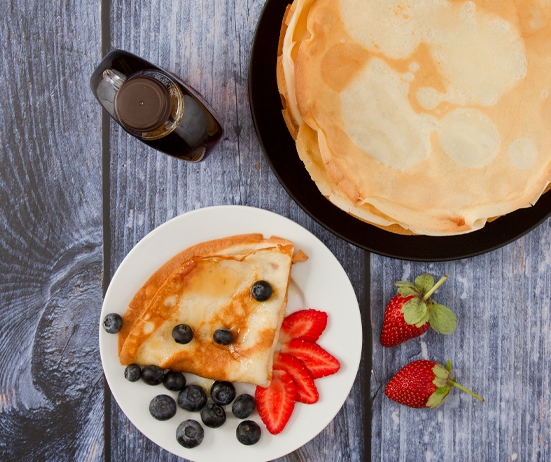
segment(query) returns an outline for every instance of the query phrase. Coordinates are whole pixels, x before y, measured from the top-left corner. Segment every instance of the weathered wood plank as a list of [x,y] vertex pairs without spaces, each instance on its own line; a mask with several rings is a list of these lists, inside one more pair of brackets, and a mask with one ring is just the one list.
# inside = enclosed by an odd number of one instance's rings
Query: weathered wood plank
[[[550,224],[548,220],[537,229],[513,244],[485,255],[455,262],[431,264],[411,263],[374,256],[371,265],[372,278],[373,374],[372,378],[373,414],[372,460],[388,461],[449,460],[474,461],[546,461],[551,459],[551,407],[550,403],[551,343],[549,312],[551,284]],[[392,283],[397,280],[413,278],[423,272],[430,272],[438,276],[448,273],[450,279],[437,291],[437,300],[452,308],[459,317],[456,333],[446,336],[430,331],[424,336],[392,349],[383,348],[379,341],[385,304],[396,293]],[[421,358],[444,362],[450,357],[459,383],[483,396],[487,402],[481,403],[455,389],[446,402],[436,410],[416,410],[398,405],[384,396],[384,387],[393,374],[409,362]]]
[[0,6],[0,65],[3,72],[0,84],[0,157],[3,168],[0,172],[0,283],[2,294],[0,305],[0,458],[4,461],[85,460],[103,460],[103,376],[98,352],[97,331],[102,299],[102,249],[100,112],[88,87],[88,79],[94,62],[100,54],[100,1],[41,2],[24,0],[17,2],[3,2]]
[[[247,79],[248,59],[256,22],[263,5],[262,1],[253,2],[220,0],[209,2],[138,1],[131,3],[114,0],[111,13],[112,47],[126,49],[179,75],[201,93],[219,113],[224,123],[225,137],[214,153],[202,164],[194,165],[174,160],[139,143],[111,124],[111,209],[112,243],[111,266],[113,273],[124,257],[145,234],[176,215],[202,207],[223,204],[240,204],[264,208],[288,217],[309,229],[324,241],[342,263],[351,278],[362,306],[368,310],[368,298],[364,286],[366,266],[364,252],[335,237],[315,223],[291,200],[271,171],[256,138],[248,105]],[[357,379],[347,403],[329,427],[311,442],[282,461],[306,460],[311,461],[361,461],[364,453],[364,436],[362,412],[370,378],[366,375],[364,380]],[[172,461],[181,459],[159,448],[136,430],[113,401],[111,444],[112,460]]]

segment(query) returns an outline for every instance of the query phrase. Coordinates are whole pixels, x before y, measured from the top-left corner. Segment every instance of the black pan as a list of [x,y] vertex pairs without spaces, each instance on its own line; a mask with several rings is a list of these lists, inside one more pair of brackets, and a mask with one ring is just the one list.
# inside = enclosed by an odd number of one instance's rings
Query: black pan
[[356,219],[339,209],[322,196],[297,154],[295,144],[286,127],[281,112],[282,107],[276,80],[276,67],[278,43],[282,19],[289,0],[267,0],[258,22],[251,51],[249,70],[249,98],[253,120],[258,137],[273,171],[287,192],[308,215],[334,234],[368,251],[394,258],[418,261],[441,261],[461,259],[478,255],[501,247],[517,239],[541,224],[551,213],[551,193],[543,195],[534,206],[516,211],[487,224],[483,229],[469,234],[449,237],[405,236],[390,233]]

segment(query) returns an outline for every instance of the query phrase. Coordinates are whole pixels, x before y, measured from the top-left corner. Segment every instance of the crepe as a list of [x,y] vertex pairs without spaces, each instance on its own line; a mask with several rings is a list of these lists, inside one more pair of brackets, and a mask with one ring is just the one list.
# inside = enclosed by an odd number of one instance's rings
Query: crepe
[[550,88],[551,82],[551,33],[548,26],[551,15],[551,4],[514,1],[482,1],[452,2],[429,0],[415,2],[342,0],[296,0],[284,20],[278,60],[278,83],[284,105],[284,115],[300,156],[321,192],[337,206],[359,218],[392,231],[434,235],[451,235],[475,231],[493,218],[535,203],[547,186],[551,175]]
[[[209,379],[250,383],[266,387],[271,382],[273,353],[278,341],[280,328],[285,312],[294,245],[290,242],[279,238],[262,239],[262,235],[243,235],[203,243],[187,249],[162,266],[135,296],[123,318],[124,329],[119,333],[119,357],[121,364],[155,365],[172,370],[192,373]],[[251,286],[258,280],[268,281],[272,287],[273,293],[267,301],[261,302],[254,300],[250,293]],[[193,340],[187,344],[179,344],[172,338],[172,329],[179,324],[188,324],[194,332]],[[233,333],[233,342],[229,345],[221,345],[214,342],[212,333],[219,328],[227,328]]]

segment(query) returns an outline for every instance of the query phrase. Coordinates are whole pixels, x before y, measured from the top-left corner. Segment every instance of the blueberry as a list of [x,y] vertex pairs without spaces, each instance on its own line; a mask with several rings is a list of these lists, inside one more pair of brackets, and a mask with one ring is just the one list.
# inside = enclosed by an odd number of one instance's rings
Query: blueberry
[[175,400],[171,396],[167,395],[158,395],[152,399],[149,406],[149,410],[152,416],[156,419],[162,421],[167,420],[173,417],[176,413],[177,408]]
[[146,384],[151,385],[158,385],[163,382],[164,376],[164,370],[154,365],[145,366],[142,370],[142,379]]
[[228,345],[232,343],[233,339],[233,335],[229,329],[224,328],[220,328],[215,331],[213,335],[213,338],[216,343],[223,345]]
[[223,405],[227,405],[233,401],[236,394],[234,386],[230,382],[224,381],[215,381],[211,388],[210,394],[212,399],[216,404]]
[[252,295],[255,300],[262,302],[267,300],[271,297],[272,293],[272,286],[266,281],[262,280],[256,282],[252,285],[251,292]]
[[123,321],[121,316],[115,313],[110,314],[106,315],[103,321],[103,326],[106,332],[112,334],[116,334],[122,329]]
[[165,387],[169,390],[174,391],[178,391],[183,390],[186,384],[186,380],[184,375],[181,372],[170,371],[165,374],[163,382]]
[[259,440],[261,435],[261,430],[258,424],[251,420],[246,420],[239,424],[236,430],[236,436],[239,442],[245,445],[252,445],[256,444]]
[[225,423],[226,419],[226,414],[224,409],[219,405],[214,403],[210,403],[202,408],[201,413],[201,419],[205,425],[211,428],[217,428],[221,426]]
[[179,393],[178,398],[178,405],[182,408],[189,411],[198,411],[202,409],[207,402],[207,397],[205,392],[201,386],[195,385],[188,385]]
[[202,426],[196,421],[192,419],[181,422],[176,431],[176,438],[179,444],[186,448],[193,448],[201,444],[203,440],[204,436],[204,430]]
[[175,341],[180,344],[186,344],[190,342],[193,338],[193,332],[190,326],[184,324],[180,324],[175,326],[172,332],[172,335]]
[[244,419],[250,416],[250,415],[255,408],[255,398],[248,394],[242,394],[237,398],[232,407],[232,411],[235,416],[240,419]]
[[131,364],[126,367],[126,368],[124,372],[124,377],[131,382],[135,382],[139,380],[141,376],[141,368],[139,365],[135,364]]

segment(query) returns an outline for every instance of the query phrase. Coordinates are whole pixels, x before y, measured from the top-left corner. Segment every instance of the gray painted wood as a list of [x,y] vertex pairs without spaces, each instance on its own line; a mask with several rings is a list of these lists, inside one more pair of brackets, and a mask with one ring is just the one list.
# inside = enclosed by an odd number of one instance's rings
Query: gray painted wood
[[0,306],[0,461],[103,460],[103,375],[99,357],[97,336],[102,297],[102,221],[100,119],[87,83],[94,60],[100,51],[100,11],[98,2],[40,2],[30,0],[0,3],[0,95],[0,230],[0,285],[2,293]]
[[[104,384],[98,350],[97,335],[102,289],[102,261],[103,245],[108,251],[106,264],[111,275],[134,245],[151,230],[178,214],[210,205],[239,204],[265,208],[292,219],[316,234],[335,254],[351,278],[363,312],[365,342],[361,369],[347,402],[331,424],[318,437],[281,461],[362,461],[368,459],[386,461],[551,461],[550,355],[549,304],[551,288],[550,222],[546,223],[522,239],[502,249],[472,259],[445,263],[412,263],[370,255],[338,239],[310,219],[285,193],[264,159],[253,128],[247,100],[247,68],[253,32],[264,1],[112,1],[102,23],[102,0],[48,3],[26,0],[0,3],[0,61],[2,68],[0,111],[0,196],[1,302],[0,315],[0,460],[167,461],[183,460],[157,447],[131,425],[113,399],[103,400]],[[101,111],[88,88],[88,77],[101,58],[101,32],[110,31],[110,45],[133,52],[181,76],[205,96],[222,117],[226,133],[223,141],[207,161],[196,166],[177,161],[144,146],[112,123],[104,135],[107,142],[102,147],[111,158],[102,170]],[[457,331],[448,337],[431,332],[395,349],[382,349],[379,338],[384,307],[395,292],[392,282],[426,271],[451,276],[438,293],[438,299],[454,309],[459,319]],[[438,410],[415,410],[396,405],[383,395],[385,383],[406,363],[421,358],[453,362],[458,381],[486,398],[484,405],[456,390]],[[372,437],[367,436],[369,397],[373,396]],[[105,242],[102,235],[102,204],[107,210]],[[110,190],[102,196],[102,172]],[[372,342],[373,356],[366,354]]]
[[[264,208],[289,217],[314,233],[334,252],[353,281],[360,303],[368,310],[368,299],[364,284],[366,265],[364,252],[335,237],[315,223],[290,199],[273,174],[263,155],[255,134],[248,104],[247,79],[249,53],[255,26],[264,2],[216,1],[199,3],[191,1],[173,2],[160,0],[156,2],[140,1],[133,2],[113,1],[111,13],[112,48],[120,48],[134,53],[180,76],[203,95],[220,115],[224,125],[225,137],[212,155],[202,164],[188,164],[161,154],[133,139],[112,122],[110,138],[111,156],[111,269],[113,273],[124,257],[138,241],[150,231],[176,215],[202,207],[224,204],[237,204]],[[367,383],[358,378],[347,403],[327,429],[311,442],[281,461],[361,461],[364,453],[363,406],[368,393]],[[111,419],[111,458],[117,461],[173,461],[181,459],[159,448],[135,429],[113,400]]]
[[[470,461],[551,461],[551,407],[550,403],[551,345],[549,310],[551,286],[550,221],[535,230],[511,245],[478,257],[457,262],[428,264],[406,262],[373,256],[371,267],[371,299],[373,338],[373,372],[371,385],[373,398],[372,445],[372,461],[436,461],[447,460]],[[452,308],[458,317],[458,326],[453,334],[445,336],[431,330],[421,337],[394,348],[382,348],[379,340],[385,305],[396,292],[392,285],[395,280],[410,280],[422,272],[429,272],[438,277],[449,273],[449,278],[433,298]],[[389,379],[404,365],[416,359],[430,359],[444,364],[450,358],[458,382],[484,397],[487,402],[481,403],[458,390],[453,390],[447,401],[439,409],[411,409],[392,402],[384,394],[384,388]]]

